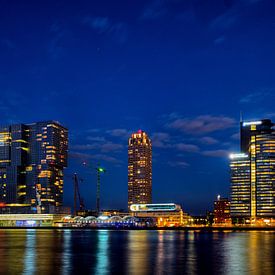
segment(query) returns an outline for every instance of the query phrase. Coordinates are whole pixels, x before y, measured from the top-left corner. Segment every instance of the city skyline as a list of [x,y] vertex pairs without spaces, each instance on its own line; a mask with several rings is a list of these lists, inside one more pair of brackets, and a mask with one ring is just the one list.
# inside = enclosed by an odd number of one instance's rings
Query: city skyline
[[11,3],[1,1],[0,58],[1,62],[0,79],[1,96],[0,100],[1,124],[10,124],[55,119],[62,122],[70,131],[70,142],[69,167],[66,171],[64,204],[71,204],[73,185],[69,175],[77,171],[85,180],[79,186],[89,209],[95,207],[96,177],[81,166],[83,161],[94,163],[99,162],[109,170],[102,178],[102,208],[127,208],[127,141],[129,134],[139,129],[144,129],[153,140],[153,196],[155,202],[169,201],[181,204],[184,210],[190,213],[204,213],[206,209],[210,209],[217,194],[228,198],[230,189],[228,166],[228,153],[239,151],[239,114],[241,110],[245,120],[274,118],[274,49],[275,39],[273,35],[275,4],[268,0],[212,1],[140,1],[105,1],[81,2],[76,5],[62,1],[44,4],[31,1],[22,5],[19,1]]

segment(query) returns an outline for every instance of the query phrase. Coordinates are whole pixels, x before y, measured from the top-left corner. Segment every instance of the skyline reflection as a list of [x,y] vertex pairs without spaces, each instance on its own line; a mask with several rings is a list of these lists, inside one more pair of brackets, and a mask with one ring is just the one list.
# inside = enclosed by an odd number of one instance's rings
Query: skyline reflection
[[114,273],[121,274],[173,274],[177,273],[186,274],[208,273],[237,274],[275,274],[275,232],[258,232],[254,231],[246,232],[224,232],[168,231],[145,231],[77,230],[26,230],[2,229],[0,233],[0,271],[4,274],[106,274]]

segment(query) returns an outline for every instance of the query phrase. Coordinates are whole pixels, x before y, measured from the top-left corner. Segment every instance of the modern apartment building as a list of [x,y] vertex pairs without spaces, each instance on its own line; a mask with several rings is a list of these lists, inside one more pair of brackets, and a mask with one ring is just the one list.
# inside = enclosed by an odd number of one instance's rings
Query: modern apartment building
[[20,124],[0,126],[0,202],[5,205],[18,206],[30,206],[37,209],[37,213],[44,213],[48,212],[51,206],[61,206],[63,201],[63,171],[67,164],[68,140],[68,130],[55,121],[46,121],[30,124]]
[[129,139],[128,146],[128,207],[130,210],[130,205],[135,204],[150,204],[152,201],[152,148],[151,141],[148,136],[144,131],[139,130],[138,132],[132,134]]

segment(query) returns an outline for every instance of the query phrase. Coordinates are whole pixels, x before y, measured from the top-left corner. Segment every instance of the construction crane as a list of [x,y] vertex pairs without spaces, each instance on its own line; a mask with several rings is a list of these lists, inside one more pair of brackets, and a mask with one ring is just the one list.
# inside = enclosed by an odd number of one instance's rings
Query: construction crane
[[105,173],[106,171],[106,169],[102,167],[101,167],[99,163],[95,166],[97,167],[91,167],[85,162],[83,162],[83,165],[93,170],[96,170],[97,176],[97,184],[96,201],[96,210],[98,215],[100,212],[100,188],[101,178],[101,174]]
[[[77,214],[77,198],[79,202],[79,210],[84,210],[85,206],[84,205],[84,201],[82,197],[80,195],[79,184],[79,180],[77,174],[78,173],[74,173],[73,179],[74,189],[74,216],[78,215]],[[80,181],[83,181],[81,178]]]

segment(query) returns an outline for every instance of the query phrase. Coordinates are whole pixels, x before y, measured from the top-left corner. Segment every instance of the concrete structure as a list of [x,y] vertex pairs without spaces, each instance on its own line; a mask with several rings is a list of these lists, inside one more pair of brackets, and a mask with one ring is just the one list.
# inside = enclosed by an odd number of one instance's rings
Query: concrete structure
[[68,137],[68,130],[55,121],[46,121],[30,124],[18,124],[14,125],[0,126],[0,202],[8,204],[21,204],[25,206],[27,204],[31,207],[36,208],[37,213],[49,213],[49,208],[62,206],[63,197],[63,170],[67,165]]
[[140,130],[136,133],[133,133],[129,140],[128,145],[128,208],[133,204],[138,204],[140,203],[147,204],[152,202],[152,148],[151,141],[146,133]]

